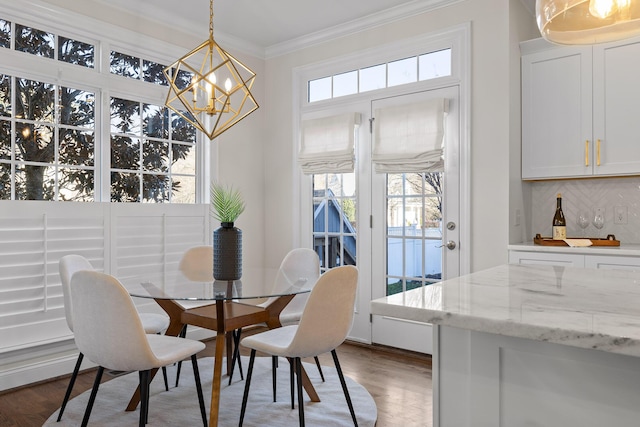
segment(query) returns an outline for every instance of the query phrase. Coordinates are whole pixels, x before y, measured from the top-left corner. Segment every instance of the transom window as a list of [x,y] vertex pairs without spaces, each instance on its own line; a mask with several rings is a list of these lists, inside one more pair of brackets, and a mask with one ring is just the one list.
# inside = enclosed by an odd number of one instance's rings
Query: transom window
[[[14,49],[23,52],[46,58],[55,59],[64,62],[90,68],[94,68],[95,60],[95,47],[92,43],[87,43],[21,24],[15,23]],[[7,48],[11,48],[12,36],[12,27],[10,21],[0,19],[0,47]]]
[[309,103],[395,86],[423,81],[451,75],[451,48],[440,50],[385,63],[384,63],[308,81],[308,99]]
[[149,60],[126,54],[115,51],[111,51],[110,58],[110,73],[134,79],[140,79],[146,82],[153,83],[165,86],[169,86],[163,73],[165,66]]

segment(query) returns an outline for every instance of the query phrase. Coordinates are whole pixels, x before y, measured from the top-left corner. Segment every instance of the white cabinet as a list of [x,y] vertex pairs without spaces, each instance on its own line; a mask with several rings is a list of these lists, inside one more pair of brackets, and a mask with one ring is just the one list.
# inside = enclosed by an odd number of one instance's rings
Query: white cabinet
[[589,268],[610,269],[621,269],[635,271],[640,271],[640,257],[621,257],[597,255],[587,255],[585,258],[585,267]]
[[509,251],[509,264],[539,264],[565,266],[580,267],[584,267],[585,265],[584,255],[578,254],[572,254],[548,252],[537,252],[515,251]]
[[556,47],[549,50],[522,56],[522,179],[529,179],[591,175],[591,159],[586,159],[585,147],[591,139],[592,127],[592,98],[591,75],[592,53],[590,47]]
[[640,106],[640,41],[595,47],[593,53],[594,66],[593,71],[593,137],[596,142],[596,149],[600,138],[600,161],[598,165],[597,152],[594,174],[605,175],[636,174],[640,172],[640,122],[639,118]]
[[523,43],[522,73],[522,179],[533,179],[625,175],[640,174],[640,120],[636,119],[640,107],[640,83],[637,78],[640,74],[640,40],[589,46],[548,46],[539,40]]
[[[540,264],[561,266],[580,267],[603,269],[619,269],[640,271],[640,256],[626,255],[622,255],[615,253],[609,255],[595,254],[569,253],[565,251],[561,252],[555,251],[551,248],[543,250],[536,250],[509,250],[509,264]],[[582,248],[579,250],[586,250]]]

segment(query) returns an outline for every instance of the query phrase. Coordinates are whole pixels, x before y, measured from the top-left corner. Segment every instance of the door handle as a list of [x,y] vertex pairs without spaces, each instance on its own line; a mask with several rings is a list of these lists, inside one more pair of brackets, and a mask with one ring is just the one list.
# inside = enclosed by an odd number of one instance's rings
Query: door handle
[[456,242],[452,240],[450,240],[446,242],[447,243],[439,246],[437,247],[440,248],[447,246],[445,247],[450,250],[454,250],[456,247]]

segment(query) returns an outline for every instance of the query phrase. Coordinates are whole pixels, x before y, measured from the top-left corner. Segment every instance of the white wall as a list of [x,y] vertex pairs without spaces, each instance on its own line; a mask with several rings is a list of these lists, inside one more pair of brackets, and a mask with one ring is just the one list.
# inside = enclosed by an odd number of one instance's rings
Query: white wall
[[[243,230],[245,264],[277,266],[288,250],[297,245],[296,217],[298,210],[296,174],[294,174],[296,148],[293,133],[293,110],[292,69],[307,65],[442,29],[465,22],[472,23],[471,161],[471,243],[471,271],[507,262],[506,244],[522,240],[525,233],[523,225],[515,226],[515,209],[522,209],[521,225],[528,212],[522,194],[528,187],[520,183],[520,83],[518,41],[539,37],[533,17],[520,0],[467,0],[450,6],[364,31],[263,61],[240,51],[233,42],[225,46],[225,40],[217,38],[218,42],[259,74],[254,93],[261,108],[219,138],[212,146],[212,170],[218,179],[240,188],[247,200],[247,209],[237,222]],[[196,31],[188,34],[168,30],[139,16],[114,13],[100,4],[90,5],[72,0],[47,0],[56,4],[181,46],[192,48],[207,36]]]
[[[264,130],[264,119],[269,108],[264,95],[265,81],[264,61],[249,57],[232,51],[235,56],[257,74],[257,79],[252,92],[260,108],[227,131],[211,143],[212,159],[212,164],[211,168],[213,177],[222,183],[231,185],[241,191],[246,203],[246,210],[239,218],[235,225],[243,231],[243,265],[257,267],[264,265],[264,252],[269,250],[269,244],[265,246],[264,229],[268,226],[264,213],[265,198],[271,193],[265,185],[265,164],[264,153],[269,145]],[[212,229],[216,228],[219,224],[213,224]]]
[[[471,267],[472,271],[507,262],[506,247],[509,241],[509,210],[510,170],[513,166],[510,155],[511,145],[516,144],[519,148],[519,121],[512,123],[514,104],[519,105],[519,85],[514,88],[512,72],[516,72],[519,82],[519,68],[514,71],[512,54],[519,55],[519,51],[514,51],[511,38],[521,36],[517,31],[511,31],[510,18],[515,21],[513,25],[531,28],[531,18],[519,0],[468,0],[451,6],[388,24],[289,54],[267,60],[265,77],[269,83],[264,94],[269,103],[265,118],[265,134],[268,138],[268,148],[265,152],[265,180],[267,196],[265,202],[265,241],[268,247],[265,261],[268,266],[275,266],[296,240],[296,231],[289,225],[296,223],[297,206],[292,158],[295,151],[292,126],[292,69],[382,45],[398,40],[436,31],[467,22],[472,23],[471,166],[471,242],[461,242],[471,245]],[[512,6],[517,12],[510,13]],[[517,98],[512,100],[516,89]]]
[[541,37],[532,12],[526,9],[520,0],[511,0],[510,17],[510,89],[510,125],[509,136],[510,140],[509,187],[509,243],[518,243],[526,240],[531,233],[527,226],[531,211],[530,200],[531,186],[521,181],[521,57],[519,43],[523,40],[527,40]]

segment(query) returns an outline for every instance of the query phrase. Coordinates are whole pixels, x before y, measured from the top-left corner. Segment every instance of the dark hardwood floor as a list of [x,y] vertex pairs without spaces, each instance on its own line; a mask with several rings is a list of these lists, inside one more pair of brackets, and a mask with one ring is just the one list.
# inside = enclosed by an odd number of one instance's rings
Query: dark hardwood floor
[[[431,360],[429,356],[382,347],[357,344],[348,342],[340,346],[337,350],[344,373],[365,387],[375,400],[378,411],[377,427],[414,426],[426,427],[431,426],[432,409]],[[53,380],[0,393],[0,427],[40,427],[59,407],[68,383],[68,375]],[[73,397],[91,388],[95,370],[89,370],[80,374],[73,391]],[[200,353],[201,357],[213,356],[215,340],[207,341],[207,348]],[[320,357],[321,365],[334,366],[329,353]],[[111,377],[105,374],[104,381],[108,381]]]

